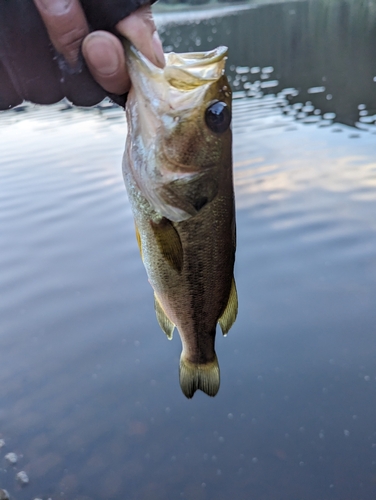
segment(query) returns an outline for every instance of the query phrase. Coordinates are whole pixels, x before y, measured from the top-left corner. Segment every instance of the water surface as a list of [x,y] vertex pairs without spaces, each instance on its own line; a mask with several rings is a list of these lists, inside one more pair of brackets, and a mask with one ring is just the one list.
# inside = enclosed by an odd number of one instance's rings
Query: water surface
[[[28,106],[1,114],[0,123],[0,436],[7,443],[0,451],[0,487],[8,489],[14,499],[103,499],[274,500],[374,500],[376,487],[376,307],[376,154],[373,112],[375,104],[373,2],[321,2],[281,2],[194,24],[162,27],[165,45],[186,51],[190,42],[203,49],[220,43],[230,45],[229,71],[235,91],[233,122],[238,234],[236,277],[239,295],[239,318],[226,339],[218,335],[217,352],[221,367],[221,389],[214,400],[201,393],[186,401],[178,383],[179,335],[169,343],[155,320],[152,291],[138,254],[131,212],[121,176],[121,160],[126,131],[123,111],[104,105],[90,110],[72,109],[64,103],[48,108]],[[22,469],[28,473],[31,484],[21,489],[14,477]],[[11,451],[19,455],[17,466],[9,466],[3,457]]]

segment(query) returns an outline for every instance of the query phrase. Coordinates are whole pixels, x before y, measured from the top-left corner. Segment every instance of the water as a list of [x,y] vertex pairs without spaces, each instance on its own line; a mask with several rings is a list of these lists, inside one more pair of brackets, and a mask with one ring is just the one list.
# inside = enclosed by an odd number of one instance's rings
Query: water
[[[233,119],[238,235],[236,277],[239,295],[239,318],[226,339],[218,335],[217,351],[221,366],[221,389],[214,400],[199,392],[188,402],[181,393],[178,380],[179,337],[169,343],[155,320],[152,291],[138,254],[131,212],[122,181],[121,164],[126,122],[120,108],[68,109],[62,103],[50,108],[32,107],[2,113],[0,123],[0,437],[6,444],[0,450],[0,487],[8,489],[14,499],[104,499],[273,500],[374,500],[376,487],[376,330],[376,167],[373,117],[375,105],[374,3],[316,1],[264,5],[221,18],[162,28],[165,45],[178,44],[177,50],[186,50],[186,38],[201,39],[200,50],[221,43],[230,44],[229,75],[237,82]],[[31,481],[23,489],[14,478],[23,469]],[[16,466],[9,465],[3,457],[11,451],[19,455]]]

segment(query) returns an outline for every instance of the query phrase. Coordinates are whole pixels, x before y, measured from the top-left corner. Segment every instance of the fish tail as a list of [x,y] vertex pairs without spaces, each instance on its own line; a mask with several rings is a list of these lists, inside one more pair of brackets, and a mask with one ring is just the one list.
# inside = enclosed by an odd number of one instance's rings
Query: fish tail
[[219,389],[220,383],[220,371],[216,354],[213,361],[203,364],[192,363],[185,358],[182,353],[180,361],[180,384],[182,391],[187,398],[192,398],[194,394],[197,390],[200,390],[212,397],[216,395]]

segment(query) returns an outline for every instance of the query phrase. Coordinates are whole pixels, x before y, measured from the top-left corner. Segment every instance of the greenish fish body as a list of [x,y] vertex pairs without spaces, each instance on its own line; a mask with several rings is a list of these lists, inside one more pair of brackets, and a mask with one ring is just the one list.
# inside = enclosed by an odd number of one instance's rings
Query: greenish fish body
[[158,322],[170,340],[176,326],[181,337],[180,384],[183,392],[189,399],[199,389],[214,397],[220,385],[219,367],[215,351],[216,324],[220,324],[223,333],[227,334],[237,316],[237,297],[233,273],[235,254],[235,214],[232,169],[231,92],[224,70],[227,50],[224,46],[209,52],[182,54],[166,53],[166,67],[160,70],[147,60],[133,47],[126,45],[125,50],[132,83],[127,103],[128,134],[123,166],[124,178],[133,211],[140,253],[155,295],[155,308]]

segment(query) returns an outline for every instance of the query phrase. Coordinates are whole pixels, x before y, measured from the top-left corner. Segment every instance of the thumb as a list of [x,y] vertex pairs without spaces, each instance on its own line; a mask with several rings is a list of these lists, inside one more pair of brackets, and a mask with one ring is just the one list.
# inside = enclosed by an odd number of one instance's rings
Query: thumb
[[154,64],[162,69],[165,65],[165,59],[161,41],[157,32],[150,5],[147,5],[142,7],[130,15],[119,22],[116,26],[118,32],[127,39],[146,57]]

